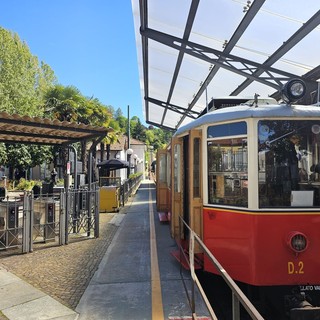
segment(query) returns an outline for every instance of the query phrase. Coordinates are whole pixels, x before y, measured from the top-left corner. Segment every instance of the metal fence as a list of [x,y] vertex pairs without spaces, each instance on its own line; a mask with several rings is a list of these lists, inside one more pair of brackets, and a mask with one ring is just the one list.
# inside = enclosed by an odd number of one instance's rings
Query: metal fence
[[5,249],[11,247],[16,247],[21,246],[23,241],[24,219],[23,205],[20,198],[15,199],[10,199],[10,201],[0,202],[0,250]]
[[25,192],[19,196],[12,196],[8,195],[0,200],[0,250],[15,248],[21,248],[22,253],[32,252],[34,244],[38,244],[51,242],[60,245],[66,244],[70,241],[82,238],[99,237],[99,189],[95,186],[93,190],[84,189],[63,191],[59,193],[49,194],[44,195],[40,194],[34,195],[34,192]]
[[128,179],[121,185],[120,190],[119,196],[120,198],[119,200],[123,207],[128,200],[137,190],[138,189],[142,179],[142,175],[139,175],[139,176],[132,178]]
[[[63,245],[81,239],[95,237],[99,237],[99,224],[100,190],[98,184],[92,184],[91,189],[85,188],[76,190],[72,189],[65,191],[62,187],[61,190],[50,194],[46,193],[27,191],[20,193],[10,193],[0,198],[0,251],[12,248],[21,248],[22,253],[32,252],[35,244],[38,246],[42,244],[52,243],[58,245]],[[119,186],[119,202],[123,207],[131,195],[135,193],[139,186],[142,176],[128,179],[125,183]]]

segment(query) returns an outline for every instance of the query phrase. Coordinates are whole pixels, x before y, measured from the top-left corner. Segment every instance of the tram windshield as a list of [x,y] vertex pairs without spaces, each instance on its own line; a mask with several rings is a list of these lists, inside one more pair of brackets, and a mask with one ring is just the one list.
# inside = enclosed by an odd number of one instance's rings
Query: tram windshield
[[208,164],[208,202],[211,204],[223,204],[242,207],[248,207],[248,173],[247,135],[247,126],[245,122],[239,122],[213,126],[208,127],[208,140],[207,144]]
[[261,208],[266,207],[311,207],[320,205],[320,121],[308,120],[262,120],[258,122],[258,156],[259,188],[259,205]]

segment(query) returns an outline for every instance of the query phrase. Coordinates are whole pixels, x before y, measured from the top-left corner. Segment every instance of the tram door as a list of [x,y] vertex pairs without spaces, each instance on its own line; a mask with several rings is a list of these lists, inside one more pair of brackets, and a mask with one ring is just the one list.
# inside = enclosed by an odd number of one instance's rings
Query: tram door
[[178,138],[176,137],[172,139],[171,151],[172,149],[172,156],[171,160],[172,162],[171,169],[172,167],[172,173],[171,177],[172,181],[171,186],[171,226],[171,236],[176,240],[183,239],[183,228],[179,229],[179,217],[183,215],[183,202],[184,198],[183,189],[183,138]]
[[[201,130],[191,130],[188,135],[187,135],[182,138],[174,138],[172,142],[172,166],[173,170],[172,179],[172,207],[171,230],[172,236],[176,239],[188,239],[188,230],[180,225],[179,229],[179,215],[202,240],[202,190],[201,182],[202,170],[201,165],[202,161],[201,138]],[[197,253],[201,251],[199,245],[195,243],[195,252]]]
[[[189,132],[188,147],[188,170],[186,174],[188,175],[188,183],[187,185],[188,191],[186,192],[188,204],[187,206],[188,210],[188,223],[191,229],[202,239],[203,232],[202,223],[203,222],[202,215],[203,202],[202,193],[202,150],[201,137],[202,133],[201,130],[192,130]],[[196,241],[195,246],[195,253],[201,252],[200,247]]]
[[169,210],[168,188],[168,183],[167,179],[168,175],[167,172],[168,172],[167,168],[169,164],[167,162],[167,151],[164,149],[160,149],[162,150],[158,150],[157,155],[156,178],[157,176],[157,189],[156,187],[157,193],[156,195],[157,197],[156,201],[157,205],[157,210],[159,211],[163,211],[168,212]]

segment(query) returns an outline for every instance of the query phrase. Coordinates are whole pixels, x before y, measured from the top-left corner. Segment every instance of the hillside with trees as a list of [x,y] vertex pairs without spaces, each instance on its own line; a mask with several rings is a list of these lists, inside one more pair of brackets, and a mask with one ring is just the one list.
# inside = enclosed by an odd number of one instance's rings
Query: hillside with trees
[[[128,120],[123,114],[120,108],[116,110],[111,106],[102,104],[97,98],[85,97],[74,85],[65,86],[61,85],[50,66],[33,55],[26,43],[21,41],[18,35],[0,27],[0,112],[4,111],[11,114],[25,115],[43,117],[65,121],[101,126],[114,129],[102,143],[106,147],[116,141],[119,136],[127,133]],[[49,163],[53,161],[58,150],[52,147],[29,145],[0,143],[0,164],[8,166],[12,177],[14,168],[23,173],[36,165],[44,162]],[[170,139],[171,133],[157,128],[144,126],[136,115],[130,119],[130,136],[144,142],[149,146],[153,146],[154,150],[164,147]],[[86,145],[78,146],[80,160],[86,165]]]

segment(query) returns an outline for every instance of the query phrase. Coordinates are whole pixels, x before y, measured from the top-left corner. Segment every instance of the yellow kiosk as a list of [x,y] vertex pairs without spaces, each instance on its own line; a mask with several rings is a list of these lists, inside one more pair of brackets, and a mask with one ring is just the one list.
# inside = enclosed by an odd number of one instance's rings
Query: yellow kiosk
[[120,193],[121,178],[100,177],[100,208],[100,212],[114,212],[119,211],[120,203],[120,196],[119,191]]

